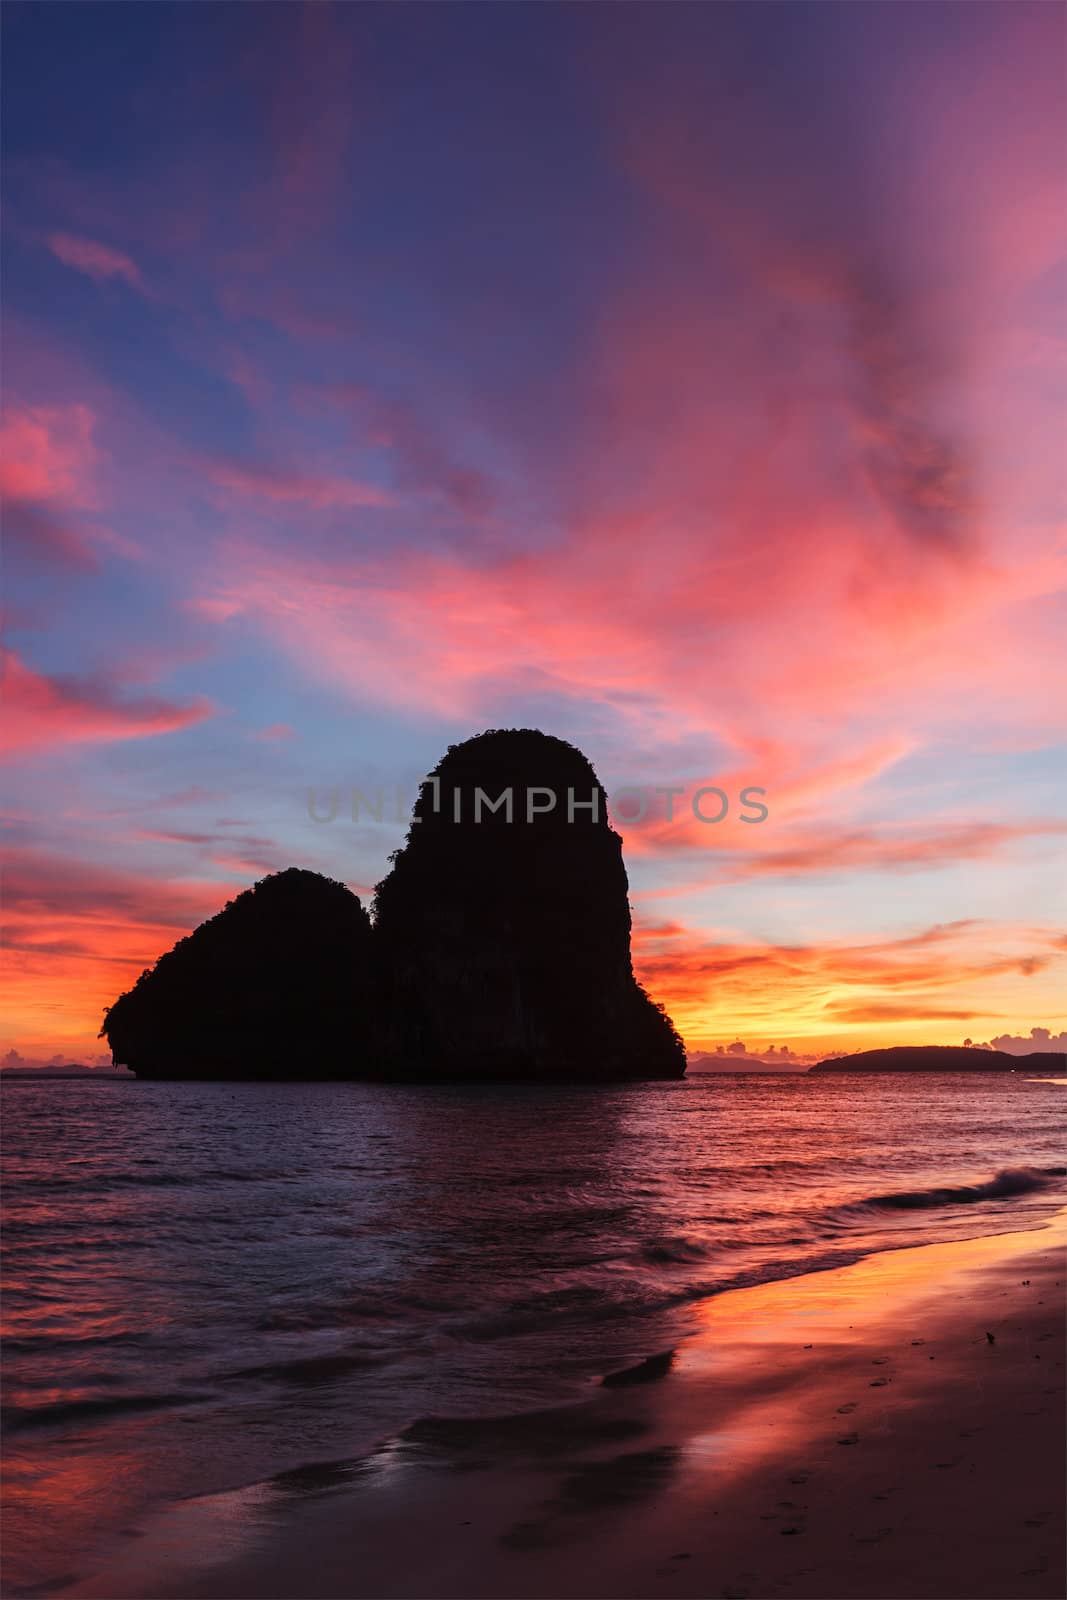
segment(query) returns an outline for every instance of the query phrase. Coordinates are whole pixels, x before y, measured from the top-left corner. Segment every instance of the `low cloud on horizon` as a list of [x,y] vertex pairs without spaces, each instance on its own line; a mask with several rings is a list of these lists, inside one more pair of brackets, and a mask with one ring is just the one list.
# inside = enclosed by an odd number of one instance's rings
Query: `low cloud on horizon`
[[1022,1055],[1037,1051],[1046,1051],[1067,1050],[1067,1029],[1054,1035],[1045,1027],[1033,1026],[1028,1037],[1007,1034],[998,1036],[989,1041],[981,1042],[965,1040],[965,1044],[974,1043],[976,1048],[997,1050],[1004,1053]]

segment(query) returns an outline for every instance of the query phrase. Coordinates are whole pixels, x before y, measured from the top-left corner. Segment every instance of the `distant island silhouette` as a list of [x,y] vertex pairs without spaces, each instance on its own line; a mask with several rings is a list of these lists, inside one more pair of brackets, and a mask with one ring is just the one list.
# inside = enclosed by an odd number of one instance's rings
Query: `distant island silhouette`
[[1045,1071],[1059,1075],[1067,1071],[1067,1052],[1036,1052],[1020,1055],[970,1046],[932,1046],[901,1046],[858,1052],[852,1055],[830,1058],[816,1064],[808,1070],[813,1073],[884,1072],[940,1072]]
[[340,883],[296,867],[266,877],[178,943],[107,1009],[101,1031],[115,1060],[143,1078],[361,1078],[418,1081],[501,1080],[610,1081],[681,1078],[687,1069],[684,1044],[663,1008],[652,1001],[633,974],[630,949],[631,918],[621,840],[608,821],[606,796],[587,758],[571,744],[535,730],[491,730],[450,748],[420,793],[406,841],[376,892],[373,925],[358,897]]

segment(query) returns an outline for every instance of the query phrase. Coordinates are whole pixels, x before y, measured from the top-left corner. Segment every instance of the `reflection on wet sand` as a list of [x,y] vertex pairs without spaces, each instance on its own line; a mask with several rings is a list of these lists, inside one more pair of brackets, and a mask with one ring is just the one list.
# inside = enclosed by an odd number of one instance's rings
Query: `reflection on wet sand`
[[[71,1595],[196,1600],[305,1592],[324,1597],[588,1594],[594,1596],[769,1594],[855,1600],[861,1596],[1034,1597],[1060,1594],[1063,1347],[1061,1305],[1066,1214],[1053,1229],[896,1253],[827,1273],[724,1295],[707,1307],[703,1335],[686,1343],[659,1381],[597,1389],[588,1403],[517,1416],[424,1419],[364,1458],[281,1475],[251,1489],[191,1502],[146,1527],[136,1550]],[[966,1537],[982,1554],[956,1571],[950,1553]],[[308,1588],[307,1551],[314,1551],[313,1584]]]
[[[628,1484],[627,1526],[696,1494],[714,1498],[785,1450],[811,1367],[826,1380],[879,1300],[904,1320],[917,1293],[938,1286],[938,1258],[898,1246],[1041,1224],[1064,1192],[1058,1089],[1016,1080],[979,1085],[870,1083],[860,1098],[833,1081],[770,1077],[617,1090],[395,1089],[353,1085],[140,1085],[136,1094],[87,1096],[35,1084],[5,1092],[7,1493],[5,1576],[12,1595],[140,1563],[127,1589],[142,1600],[167,1581],[156,1538],[173,1547],[176,1593],[197,1547],[206,1585],[219,1564],[242,1568],[263,1545],[345,1506],[361,1541],[357,1575],[331,1526],[315,1533],[338,1593],[389,1592],[427,1559],[410,1529],[443,1515],[471,1541],[494,1506],[492,1549],[516,1526],[550,1520],[554,1531],[531,1570],[560,1542],[578,1552],[596,1521],[612,1553],[627,1542],[604,1502]],[[896,1404],[902,1392],[898,1362],[865,1398]],[[453,1576],[441,1583],[465,1594],[467,1553],[445,1541]],[[827,1283],[855,1284],[857,1307],[819,1305]],[[365,1501],[395,1527],[391,1553],[366,1519]],[[853,1277],[822,1271],[873,1251],[885,1254]],[[860,1453],[872,1427],[864,1408],[848,1419]],[[900,1130],[888,1152],[878,1144],[887,1125]]]

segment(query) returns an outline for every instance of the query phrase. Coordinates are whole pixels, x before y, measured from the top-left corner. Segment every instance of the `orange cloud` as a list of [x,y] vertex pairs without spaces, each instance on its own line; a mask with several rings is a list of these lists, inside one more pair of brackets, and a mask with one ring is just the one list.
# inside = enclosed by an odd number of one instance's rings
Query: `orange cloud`
[[[192,848],[201,871],[208,862],[223,869],[224,879],[141,873],[87,863],[78,857],[13,847],[0,852],[4,875],[5,1045],[12,1041],[24,1054],[49,1055],[58,1049],[84,1059],[100,1050],[96,1038],[105,1008],[180,937],[211,916],[252,881],[281,864],[261,854],[271,841],[247,835],[216,835],[144,829],[138,836]],[[371,886],[353,882],[352,887],[368,902],[374,892]]]
[[875,1002],[858,1005],[836,1002],[829,1003],[826,1008],[828,1016],[841,1023],[871,1023],[904,1022],[912,1026],[933,1021],[971,1021],[977,1016],[986,1017],[988,1013],[983,1011],[943,1009],[917,996],[913,1001],[896,1004]]
[[50,1040],[54,1049],[69,1041],[81,1051],[92,1047],[105,1007],[181,935],[215,912],[245,884],[160,880],[86,863],[78,858],[11,849],[4,851],[6,1014],[8,1026],[18,1040]]
[[874,1041],[956,1042],[956,1032],[938,1024],[1034,1014],[1033,979],[1045,979],[1050,997],[1062,985],[1064,958],[1055,930],[967,921],[935,925],[908,935],[862,943],[838,940],[776,945],[710,934],[673,920],[651,922],[639,917],[634,930],[634,968],[655,998],[662,1000],[691,1044],[738,1032],[772,1038],[837,1040],[849,1048]]

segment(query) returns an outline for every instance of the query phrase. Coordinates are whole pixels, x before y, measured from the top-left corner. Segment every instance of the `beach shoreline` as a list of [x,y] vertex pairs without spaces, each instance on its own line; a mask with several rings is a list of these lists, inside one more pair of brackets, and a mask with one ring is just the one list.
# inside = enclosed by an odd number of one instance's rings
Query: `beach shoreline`
[[243,1489],[181,1502],[142,1523],[90,1578],[61,1592],[88,1600],[243,1600],[384,1597],[696,1596],[741,1600],[1058,1600],[1064,1592],[1064,1294],[1067,1211],[1042,1229],[883,1252],[848,1266],[724,1293],[705,1303],[699,1333],[651,1363],[597,1389],[587,1403],[506,1418],[425,1419],[356,1461],[318,1464]]

